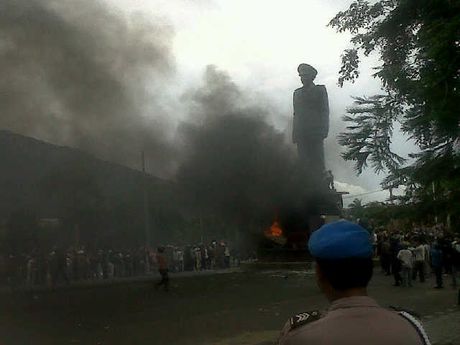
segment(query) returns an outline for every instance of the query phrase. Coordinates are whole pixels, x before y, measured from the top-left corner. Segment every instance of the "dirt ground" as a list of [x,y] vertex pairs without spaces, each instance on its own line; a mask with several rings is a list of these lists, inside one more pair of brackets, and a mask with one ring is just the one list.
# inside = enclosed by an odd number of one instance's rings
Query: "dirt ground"
[[[153,282],[139,281],[89,287],[70,287],[49,291],[3,291],[0,295],[0,345],[102,344],[106,345],[129,344],[226,345],[237,344],[241,345],[268,344],[275,342],[279,330],[287,319],[297,312],[327,308],[327,302],[317,289],[312,273],[292,272],[270,272],[248,273],[238,272],[189,276],[185,277],[172,276],[172,285],[170,293],[153,290]],[[435,290],[430,280],[423,284],[418,283],[412,288],[393,288],[391,279],[376,272],[369,291],[383,306],[396,305],[416,310],[422,317],[434,344],[460,344],[460,309],[457,305],[457,290],[450,288]]]

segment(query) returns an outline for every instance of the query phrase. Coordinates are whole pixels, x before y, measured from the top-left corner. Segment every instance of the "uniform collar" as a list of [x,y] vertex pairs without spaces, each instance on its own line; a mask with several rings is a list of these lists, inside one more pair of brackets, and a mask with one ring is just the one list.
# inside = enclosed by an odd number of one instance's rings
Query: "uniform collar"
[[378,303],[373,299],[371,297],[365,296],[354,296],[352,297],[347,297],[338,299],[333,302],[332,303],[329,308],[329,311],[332,311],[338,309],[358,307],[379,307]]

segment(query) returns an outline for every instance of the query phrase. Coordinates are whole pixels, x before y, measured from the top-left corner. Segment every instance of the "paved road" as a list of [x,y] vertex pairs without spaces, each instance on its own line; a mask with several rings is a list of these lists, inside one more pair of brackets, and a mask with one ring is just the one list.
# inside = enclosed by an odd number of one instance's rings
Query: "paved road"
[[[390,278],[376,272],[369,292],[377,299],[381,305],[387,306],[392,305],[405,307],[418,312],[430,338],[433,345],[460,345],[460,307],[457,303],[457,298],[458,290],[450,287],[441,290],[433,289],[430,280],[423,284],[419,283],[414,283],[414,287],[410,288],[392,287]],[[252,332],[245,332],[234,337],[223,339],[219,342],[212,342],[212,345],[266,345],[273,344],[279,333],[279,329],[267,329],[262,331]],[[290,277],[292,273],[277,272],[271,276]],[[305,305],[309,299],[305,297]]]
[[[121,285],[141,283],[152,282],[158,280],[160,277],[156,270],[150,273],[150,274],[142,276],[118,278],[111,279],[91,280],[74,281],[69,284],[62,283],[56,286],[53,290],[89,288],[116,285]],[[234,273],[241,270],[238,268],[232,268],[228,269],[209,270],[201,271],[187,271],[174,273],[170,273],[171,279],[180,278],[195,277]],[[31,286],[21,285],[21,286],[13,288],[6,286],[0,286],[0,293],[9,293],[12,291],[35,291],[40,292],[50,290],[50,287],[46,286]]]
[[[32,344],[36,345],[87,344],[117,345],[126,344],[148,345],[154,344],[197,345],[254,345],[273,343],[286,319],[293,314],[307,310],[327,308],[327,302],[317,288],[312,272],[277,271],[245,273],[241,272],[221,271],[220,272],[186,273],[171,276],[171,292],[153,291],[151,282],[155,277],[80,285],[54,290],[19,291],[0,294],[0,343],[6,345]],[[392,287],[392,279],[376,272],[370,287],[370,293],[384,306],[394,305],[412,309],[421,314],[429,334],[435,345],[460,345],[460,310],[457,304],[457,291],[447,287],[442,290],[432,289],[433,279],[423,284],[415,283],[413,288]]]
[[456,345],[460,344],[460,312],[459,308],[454,306],[455,307],[450,308],[443,312],[438,312],[434,314],[425,316],[423,319],[424,324],[427,331],[430,336],[430,338],[435,345],[439,344],[446,345]]

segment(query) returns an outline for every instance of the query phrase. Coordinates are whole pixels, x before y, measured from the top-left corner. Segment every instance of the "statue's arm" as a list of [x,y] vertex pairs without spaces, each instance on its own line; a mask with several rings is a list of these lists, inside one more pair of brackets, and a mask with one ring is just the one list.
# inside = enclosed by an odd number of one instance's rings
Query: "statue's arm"
[[325,86],[321,84],[321,110],[323,122],[323,138],[325,138],[328,136],[329,128],[329,104],[327,91]]
[[298,120],[296,114],[295,115],[295,111],[296,95],[294,91],[293,98],[293,122],[292,137],[292,141],[294,144],[297,143],[297,139],[298,123],[297,125]]

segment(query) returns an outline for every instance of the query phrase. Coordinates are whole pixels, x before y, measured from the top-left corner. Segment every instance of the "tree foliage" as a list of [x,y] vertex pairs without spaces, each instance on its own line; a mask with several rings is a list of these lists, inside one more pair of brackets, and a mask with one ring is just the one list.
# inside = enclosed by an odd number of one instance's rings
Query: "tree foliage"
[[[354,82],[359,76],[360,58],[375,54],[380,57],[380,64],[375,67],[374,77],[380,79],[385,95],[356,98],[355,103],[344,118],[348,125],[346,131],[338,139],[346,148],[344,159],[355,161],[358,174],[369,165],[377,172],[385,171],[390,173],[383,183],[383,187],[388,188],[403,184],[409,194],[426,189],[434,182],[441,188],[450,188],[449,193],[459,189],[456,180],[460,165],[458,152],[460,115],[458,108],[460,101],[460,1],[444,0],[382,0],[375,2],[359,0],[353,2],[347,10],[338,13],[328,24],[339,32],[351,33],[351,47],[343,52],[338,82],[341,87],[346,82]],[[411,155],[413,164],[404,167],[405,160],[393,152],[390,147],[394,123],[399,121],[403,132],[417,144],[419,151]]]
[[405,162],[405,159],[392,151],[390,146],[393,132],[393,120],[396,115],[394,113],[395,108],[384,95],[379,95],[368,97],[359,97],[355,98],[354,105],[347,110],[348,115],[344,115],[343,119],[347,124],[347,133],[342,133],[338,139],[339,143],[349,149],[342,155],[345,160],[354,160],[356,169],[359,173],[370,164],[373,169],[377,172],[387,170],[391,172],[396,171],[401,164]]

